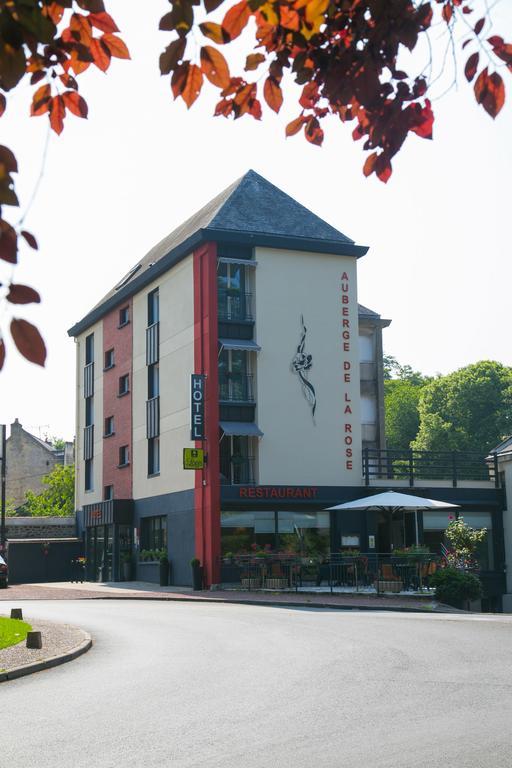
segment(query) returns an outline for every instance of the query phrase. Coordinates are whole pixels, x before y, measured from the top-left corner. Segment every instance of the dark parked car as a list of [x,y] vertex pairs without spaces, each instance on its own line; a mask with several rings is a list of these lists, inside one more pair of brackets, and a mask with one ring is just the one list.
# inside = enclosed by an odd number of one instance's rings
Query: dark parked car
[[8,567],[6,562],[0,554],[0,588],[7,588],[8,584]]

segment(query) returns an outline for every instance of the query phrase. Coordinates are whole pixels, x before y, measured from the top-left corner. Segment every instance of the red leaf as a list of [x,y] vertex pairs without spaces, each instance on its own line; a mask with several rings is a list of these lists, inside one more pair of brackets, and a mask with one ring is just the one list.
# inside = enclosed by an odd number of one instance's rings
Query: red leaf
[[447,22],[445,23],[449,23],[452,17],[453,13],[453,9],[451,5],[450,4],[446,4],[443,8],[442,13],[443,19]]
[[40,303],[41,299],[39,293],[32,288],[28,286],[20,284],[11,284],[6,298],[10,303],[17,304]]
[[265,56],[260,53],[254,53],[256,54],[251,54],[247,56],[246,60],[246,64],[244,70],[247,71],[251,71],[256,70],[260,63],[265,62]]
[[204,36],[208,37],[209,39],[218,44],[224,44],[229,42],[229,36],[222,26],[216,23],[212,22],[204,22],[199,25],[199,28]]
[[311,143],[315,145],[320,146],[323,142],[324,134],[316,117],[309,117],[305,126],[304,132],[307,140]]
[[17,263],[17,252],[18,248],[17,241],[17,234],[13,227],[9,223],[2,219],[0,219],[0,259],[13,264]]
[[12,319],[10,326],[11,334],[18,351],[29,361],[39,365],[43,367],[46,359],[46,349],[45,344],[37,328],[27,321],[20,319]]
[[279,84],[273,77],[267,77],[264,84],[264,97],[269,107],[278,114],[283,102],[283,95]]
[[207,12],[208,13],[212,12],[218,7],[222,4],[223,0],[204,0],[204,5]]
[[39,116],[49,111],[51,104],[51,89],[50,85],[46,84],[37,89],[33,96],[30,113],[33,116]]
[[4,146],[0,144],[0,164],[4,166],[5,170],[10,173],[17,172],[18,170],[17,162],[15,157],[11,150]]
[[366,158],[363,168],[363,172],[366,177],[370,176],[374,171],[377,158],[378,156],[376,151]]
[[83,43],[89,45],[92,39],[93,33],[92,27],[88,17],[87,17],[82,14],[75,13],[71,16],[69,28],[71,31],[73,39]]
[[491,117],[494,119],[500,111],[505,101],[505,89],[503,81],[501,77],[498,73],[493,73],[489,75],[487,66],[480,74],[475,83],[474,88],[475,95],[477,102],[481,104]]
[[95,64],[100,70],[104,72],[109,68],[111,57],[110,49],[98,39],[95,38],[91,40],[90,49]]
[[29,246],[35,250],[38,250],[38,244],[36,239],[33,234],[23,229],[20,233],[24,238]]
[[3,339],[0,338],[0,370],[2,369],[4,364],[5,360],[6,353],[5,346]]
[[290,122],[286,127],[286,137],[292,136],[298,133],[301,129],[305,122],[309,119],[303,115],[301,115]]
[[87,118],[88,112],[88,107],[86,102],[79,94],[74,91],[67,91],[63,94],[63,98],[65,106],[68,110],[77,116],[83,118]]
[[227,63],[223,55],[217,50],[211,46],[202,46],[200,52],[200,59],[202,71],[211,83],[223,89],[229,85],[230,81],[230,75]]
[[188,108],[192,105],[199,95],[203,81],[203,76],[200,68],[196,65],[192,64],[188,61],[185,61],[175,69],[171,81],[171,87],[175,98],[181,95]]
[[476,35],[479,35],[483,28],[485,23],[485,16],[477,21],[474,27],[474,31]]
[[175,69],[178,64],[183,58],[186,47],[186,37],[180,37],[172,42],[164,51],[160,56],[159,62],[160,70],[162,75],[168,74]]
[[59,135],[62,131],[64,126],[65,108],[64,100],[62,96],[59,95],[52,98],[50,104],[50,123],[53,130]]
[[464,72],[468,82],[472,81],[476,73],[479,61],[479,53],[477,52],[471,55],[468,59],[466,63]]
[[242,0],[242,1],[233,6],[226,14],[222,23],[222,27],[228,35],[230,40],[232,40],[239,36],[247,24],[250,17],[250,11],[247,0]]
[[130,54],[126,45],[122,39],[112,34],[104,34],[101,38],[101,40],[107,47],[113,57],[124,59],[130,59]]
[[89,14],[88,18],[91,24],[98,29],[104,32],[111,33],[120,32],[114,20],[108,13],[104,12],[99,13],[93,13]]
[[310,109],[314,107],[316,103],[319,99],[318,90],[318,84],[315,82],[310,82],[305,85],[303,89],[302,94],[299,100],[300,105],[305,109]]
[[392,167],[390,161],[382,154],[377,157],[375,164],[375,171],[378,177],[383,183],[387,183],[387,182],[392,174]]

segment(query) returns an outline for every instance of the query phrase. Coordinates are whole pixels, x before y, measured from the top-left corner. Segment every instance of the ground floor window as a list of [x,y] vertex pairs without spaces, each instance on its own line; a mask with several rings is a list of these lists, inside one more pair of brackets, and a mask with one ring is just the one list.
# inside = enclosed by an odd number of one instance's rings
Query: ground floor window
[[167,550],[167,516],[156,516],[154,517],[146,517],[141,519],[141,525],[140,546],[141,550],[147,550],[152,551],[164,549]]
[[221,543],[222,555],[231,554],[250,554],[255,551],[262,550],[306,556],[320,556],[328,554],[330,550],[330,522],[329,513],[324,511],[263,511],[225,511],[221,513]]

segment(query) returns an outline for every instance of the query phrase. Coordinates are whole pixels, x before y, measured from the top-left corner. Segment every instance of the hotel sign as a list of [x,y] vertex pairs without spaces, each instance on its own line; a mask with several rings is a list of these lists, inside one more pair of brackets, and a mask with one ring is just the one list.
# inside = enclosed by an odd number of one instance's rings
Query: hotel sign
[[183,448],[183,468],[186,470],[190,470],[203,469],[205,465],[205,455],[203,449],[199,449]]
[[205,395],[205,376],[200,374],[191,374],[191,405],[190,414],[191,422],[191,440],[205,440],[204,399]]

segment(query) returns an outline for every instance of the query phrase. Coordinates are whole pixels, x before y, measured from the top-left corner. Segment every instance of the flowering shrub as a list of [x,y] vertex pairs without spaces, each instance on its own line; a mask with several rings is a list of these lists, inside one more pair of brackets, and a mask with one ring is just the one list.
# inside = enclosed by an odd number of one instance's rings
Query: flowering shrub
[[462,515],[457,519],[452,519],[446,528],[445,535],[452,546],[445,551],[445,558],[449,566],[456,568],[465,569],[478,567],[478,563],[474,556],[478,545],[483,542],[487,534],[487,528],[475,529],[465,523]]
[[430,577],[430,586],[435,587],[436,591],[436,599],[443,603],[456,607],[463,607],[464,601],[476,600],[482,596],[482,588],[480,580],[477,576],[460,569],[452,567],[448,567],[439,570]]

